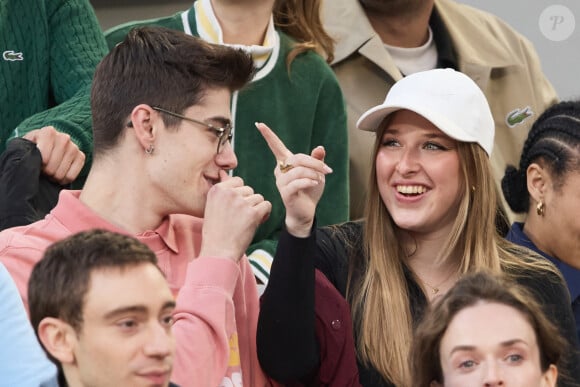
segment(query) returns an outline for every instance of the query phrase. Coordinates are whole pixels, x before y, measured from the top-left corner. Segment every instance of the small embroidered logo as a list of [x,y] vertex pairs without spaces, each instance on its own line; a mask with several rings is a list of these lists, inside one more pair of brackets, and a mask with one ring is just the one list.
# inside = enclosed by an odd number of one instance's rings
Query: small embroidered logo
[[506,121],[507,125],[511,128],[525,121],[526,119],[534,114],[530,107],[528,106],[522,109],[519,108],[512,111],[506,116]]
[[22,52],[15,52],[12,50],[8,50],[3,52],[3,59],[7,61],[21,61],[23,60],[23,56]]

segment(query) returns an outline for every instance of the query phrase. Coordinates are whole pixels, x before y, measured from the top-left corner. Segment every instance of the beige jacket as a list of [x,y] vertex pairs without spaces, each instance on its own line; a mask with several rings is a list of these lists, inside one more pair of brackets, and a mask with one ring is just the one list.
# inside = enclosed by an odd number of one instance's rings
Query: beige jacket
[[[490,14],[450,0],[435,0],[435,5],[451,37],[458,59],[459,70],[471,77],[482,89],[489,101],[496,125],[495,144],[491,159],[494,174],[499,184],[507,164],[518,165],[520,152],[534,118],[558,99],[555,91],[542,72],[538,56],[530,42],[495,16]],[[378,35],[373,30],[358,0],[324,0],[322,14],[325,28],[337,43],[333,68],[338,78],[346,100],[349,132],[351,219],[362,217],[370,170],[374,133],[356,130],[356,121],[369,108],[383,102],[386,94],[394,82],[402,77]],[[533,113],[517,124],[512,120],[521,112]],[[513,214],[509,211],[510,220],[514,220]]]

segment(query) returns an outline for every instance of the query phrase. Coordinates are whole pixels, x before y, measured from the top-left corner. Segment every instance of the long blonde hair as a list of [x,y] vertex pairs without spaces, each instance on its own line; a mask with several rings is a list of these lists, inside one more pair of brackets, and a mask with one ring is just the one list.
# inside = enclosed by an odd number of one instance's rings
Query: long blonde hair
[[288,67],[296,56],[309,50],[316,51],[325,57],[328,63],[332,62],[334,55],[334,42],[331,37],[327,34],[322,25],[320,14],[321,0],[276,0],[273,12],[275,25],[297,41],[297,43],[288,55],[287,60]]
[[[366,225],[363,236],[364,253],[363,260],[365,266],[360,283],[349,284],[347,295],[351,303],[353,320],[357,329],[357,355],[363,363],[372,365],[384,378],[399,386],[411,386],[408,360],[413,334],[412,328],[413,324],[404,266],[406,256],[398,237],[398,230],[381,198],[376,177],[376,168],[374,160],[369,181],[370,188],[365,213]],[[527,261],[522,256],[531,255],[529,251],[506,241],[497,233],[495,225],[496,212],[499,204],[498,193],[491,170],[488,156],[480,146],[474,143],[458,142],[458,151],[461,162],[461,177],[463,184],[463,195],[455,221],[445,247],[437,255],[437,260],[443,260],[455,251],[459,251],[462,257],[459,269],[460,274],[485,269],[492,272],[518,273],[524,267],[547,270],[557,273],[553,266],[543,261]],[[377,134],[373,155],[375,161],[381,141],[382,133],[387,125],[383,123]],[[353,278],[349,271],[349,280]]]

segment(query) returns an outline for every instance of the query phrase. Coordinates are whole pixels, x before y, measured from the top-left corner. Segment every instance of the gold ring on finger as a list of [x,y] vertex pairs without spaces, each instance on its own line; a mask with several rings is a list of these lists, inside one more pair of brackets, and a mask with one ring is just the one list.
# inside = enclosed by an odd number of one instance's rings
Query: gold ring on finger
[[278,162],[281,173],[285,173],[294,168],[294,167],[292,164],[285,162],[280,161]]

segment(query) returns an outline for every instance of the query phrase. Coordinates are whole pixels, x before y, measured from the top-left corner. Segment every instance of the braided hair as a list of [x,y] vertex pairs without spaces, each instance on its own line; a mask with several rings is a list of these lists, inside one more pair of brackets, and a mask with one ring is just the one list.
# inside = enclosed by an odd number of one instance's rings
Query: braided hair
[[534,162],[539,161],[550,171],[556,190],[563,186],[565,174],[580,165],[580,100],[561,102],[554,105],[544,111],[533,125],[524,144],[518,169],[511,165],[507,167],[501,182],[502,189],[505,199],[513,211],[517,213],[527,213],[530,204],[527,186],[527,167]]

